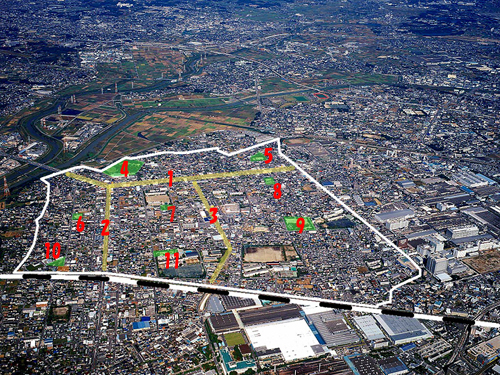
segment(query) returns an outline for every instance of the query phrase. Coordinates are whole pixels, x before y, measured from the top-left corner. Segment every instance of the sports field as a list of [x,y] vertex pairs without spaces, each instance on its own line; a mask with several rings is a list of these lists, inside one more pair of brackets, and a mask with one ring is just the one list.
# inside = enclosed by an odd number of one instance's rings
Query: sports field
[[[288,216],[283,218],[287,229],[289,231],[299,231],[299,229],[296,224],[299,217],[295,216],[289,217]],[[304,231],[312,231],[316,230],[311,219],[308,217],[303,217],[305,222],[304,229]]]
[[224,338],[228,346],[230,347],[238,345],[242,345],[246,343],[245,342],[243,335],[239,332],[235,332],[233,333],[229,333],[224,335]]
[[[136,160],[128,160],[128,174],[131,175],[135,175],[140,169],[144,163],[144,162]],[[120,172],[122,167],[123,162],[121,162],[105,170],[104,173],[112,177],[118,177],[125,176]]]
[[244,262],[277,262],[285,260],[283,254],[281,246],[250,246],[245,249]]

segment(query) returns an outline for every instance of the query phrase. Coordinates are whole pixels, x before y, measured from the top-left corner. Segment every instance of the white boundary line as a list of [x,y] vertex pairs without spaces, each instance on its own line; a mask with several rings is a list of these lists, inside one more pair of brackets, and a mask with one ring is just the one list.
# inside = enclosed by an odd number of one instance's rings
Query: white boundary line
[[385,236],[347,205],[327,188],[323,186],[296,163],[282,152],[280,138],[275,138],[249,147],[234,151],[229,153],[217,147],[207,148],[188,151],[167,151],[157,152],[139,156],[129,157],[124,157],[109,165],[100,169],[87,166],[78,166],[59,171],[41,178],[41,179],[47,186],[47,196],[45,204],[39,217],[35,220],[36,226],[33,242],[28,252],[21,262],[13,272],[18,273],[20,269],[30,256],[36,245],[40,225],[40,221],[44,216],[50,202],[50,183],[48,179],[73,171],[84,169],[98,173],[104,173],[104,170],[108,169],[126,160],[143,159],[164,155],[183,155],[215,151],[225,156],[229,157],[243,153],[269,144],[276,143],[278,147],[278,155],[291,164],[320,189],[330,196],[345,209],[364,224],[386,242],[390,246],[410,261],[410,262],[418,271],[418,275],[404,281],[396,285],[389,290],[389,300],[375,305],[377,307],[386,304],[392,303],[393,293],[396,289],[421,277],[422,271],[415,261],[409,257],[404,252]]
[[[97,275],[110,277],[108,281],[133,285],[137,285],[137,280],[153,281],[171,285],[173,289],[196,292],[198,287],[204,287],[231,292],[231,295],[238,296],[258,295],[262,293],[266,295],[285,298],[289,298],[292,303],[311,304],[316,305],[321,302],[328,303],[334,303],[351,306],[353,311],[377,314],[383,314],[380,306],[392,303],[394,291],[402,286],[422,277],[422,269],[405,253],[384,235],[328,189],[322,185],[288,156],[284,155],[282,151],[280,138],[275,138],[246,148],[231,152],[226,152],[218,147],[214,147],[187,151],[165,151],[130,157],[124,157],[109,165],[100,169],[82,165],[66,169],[41,178],[42,182],[47,186],[47,198],[41,213],[35,220],[36,225],[33,242],[28,252],[21,262],[11,274],[0,274],[0,279],[23,279],[24,275],[34,274],[39,275],[50,275],[51,279],[58,280],[79,280],[79,275]],[[306,178],[331,197],[340,205],[370,229],[395,250],[410,261],[417,270],[419,274],[396,285],[389,290],[389,300],[373,305],[333,300],[327,300],[315,297],[298,296],[279,293],[271,293],[248,289],[242,289],[220,286],[214,286],[200,283],[184,282],[174,280],[130,275],[107,272],[75,272],[19,271],[31,254],[35,247],[40,227],[40,221],[44,216],[50,202],[50,183],[48,179],[70,172],[83,169],[99,173],[126,160],[142,159],[169,154],[174,155],[183,155],[215,151],[229,157],[255,149],[275,142],[278,147],[278,155],[284,159],[302,173]],[[429,320],[442,321],[443,317],[425,314],[414,314],[415,318]],[[500,328],[500,324],[490,322],[476,321],[478,326]]]

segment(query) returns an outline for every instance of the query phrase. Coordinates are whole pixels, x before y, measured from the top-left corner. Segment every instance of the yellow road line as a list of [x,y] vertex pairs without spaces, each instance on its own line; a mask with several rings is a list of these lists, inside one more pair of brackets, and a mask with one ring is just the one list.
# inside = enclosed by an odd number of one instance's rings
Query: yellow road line
[[[107,269],[107,264],[108,250],[109,236],[104,236],[103,243],[102,269],[104,271],[108,270]],[[104,219],[109,220],[110,218],[110,212],[111,198],[112,188],[108,186],[106,189],[106,194],[105,215]]]
[[95,180],[88,177],[83,176],[69,172],[67,172],[66,175],[68,177],[81,181],[94,185],[102,187],[107,188],[108,184],[107,183]]
[[[227,249],[216,268],[216,269],[210,279],[210,283],[213,284],[217,278],[224,266],[232,251],[232,247],[230,242],[222,228],[222,227],[218,219],[214,224],[219,234],[222,238],[225,245]],[[210,206],[200,187],[196,181],[192,181],[195,189],[203,203],[207,212],[210,214]]]
[[[232,172],[214,173],[199,175],[173,177],[172,182],[183,181],[192,181],[192,182],[206,209],[209,213],[210,207],[204,195],[196,181],[208,179],[212,179],[254,175],[293,171],[296,168],[293,166],[280,166],[282,167],[255,169],[245,170]],[[84,182],[101,187],[106,188],[106,196],[105,219],[109,220],[110,216],[111,193],[113,188],[154,185],[157,184],[169,183],[169,178],[156,179],[152,180],[134,181],[115,183],[107,183],[95,180],[75,173],[67,172],[65,176]],[[232,251],[232,247],[218,220],[214,225],[222,238],[227,249],[210,280],[211,284],[215,281]],[[107,268],[108,245],[109,241],[108,236],[104,236],[103,243],[103,252],[102,268],[105,272]]]
[[[190,181],[196,181],[208,179],[212,179],[234,177],[249,175],[267,174],[277,172],[285,172],[294,170],[295,166],[281,166],[281,167],[257,169],[244,170],[232,172],[214,173],[199,175],[187,176],[173,177],[172,182],[183,181],[185,182]],[[142,186],[169,183],[169,178],[161,178],[161,179],[134,181],[114,183],[110,184],[112,188],[130,187],[137,186]]]

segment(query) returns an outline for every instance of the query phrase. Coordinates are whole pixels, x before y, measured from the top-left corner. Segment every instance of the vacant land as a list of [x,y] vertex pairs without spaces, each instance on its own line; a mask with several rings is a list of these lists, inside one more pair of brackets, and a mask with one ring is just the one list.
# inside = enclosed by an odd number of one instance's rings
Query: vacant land
[[287,261],[294,260],[298,258],[298,256],[297,252],[293,246],[284,246],[283,248],[285,255],[285,260]]
[[110,140],[105,144],[104,149],[99,156],[107,160],[115,160],[125,156],[127,156],[155,146],[157,143],[142,138],[138,136],[122,132]]
[[98,155],[107,160],[113,160],[157,146],[158,144],[203,133],[249,126],[255,115],[256,111],[248,106],[233,108],[235,109],[190,112],[176,111],[157,111],[147,114],[117,134],[105,144],[102,145],[103,149]]
[[467,264],[467,265],[477,272],[482,274],[496,271],[500,269],[500,252],[497,250],[489,250],[478,256],[466,259],[462,261]]
[[151,141],[158,142],[166,142],[177,138],[181,138],[203,132],[210,132],[219,129],[225,129],[225,127],[218,124],[214,124],[210,122],[176,114],[162,113],[155,113],[150,115],[146,115],[142,120],[136,123],[127,129],[127,132],[137,135]]

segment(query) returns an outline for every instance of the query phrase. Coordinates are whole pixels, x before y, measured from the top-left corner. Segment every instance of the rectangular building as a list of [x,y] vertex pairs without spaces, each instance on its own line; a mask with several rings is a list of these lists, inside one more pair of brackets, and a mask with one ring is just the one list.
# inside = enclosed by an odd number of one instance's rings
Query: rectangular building
[[217,314],[210,316],[209,321],[213,331],[218,334],[228,332],[239,330],[239,326],[235,316],[232,312],[228,312],[230,313]]
[[487,364],[494,360],[499,356],[500,350],[500,335],[485,342],[483,342],[475,346],[468,350],[468,354],[482,365]]
[[433,337],[426,327],[416,319],[412,318],[387,315],[376,315],[375,318],[380,325],[386,332],[394,345],[399,345],[411,342],[418,341]]
[[378,360],[378,363],[385,375],[403,375],[408,373],[409,371],[406,365],[397,357],[388,357],[390,358],[385,358]]
[[376,361],[373,358],[366,355],[361,355],[356,354],[352,355],[346,356],[345,355],[344,360],[353,371],[357,375],[384,375]]
[[346,325],[342,314],[336,314],[331,311],[321,312],[307,315],[308,320],[312,323],[327,346],[337,346],[351,344],[359,342],[360,338],[356,333],[356,332]]
[[238,312],[241,320],[245,326],[267,323],[278,321],[282,321],[290,319],[301,318],[300,308],[296,305],[290,304],[284,304],[282,305],[276,305],[260,308],[246,310]]
[[415,214],[413,210],[409,209],[404,209],[400,210],[397,210],[384,213],[376,214],[375,217],[376,220],[382,223],[385,223],[391,220],[404,220],[413,217]]
[[253,347],[256,352],[264,352],[279,348],[285,361],[293,361],[311,357],[315,357],[325,353],[322,346],[317,339],[303,318],[295,319],[256,325],[245,327],[245,331]]
[[436,275],[442,273],[446,273],[448,265],[448,259],[440,256],[438,255],[430,255],[427,260],[426,269],[434,275]]
[[479,229],[477,226],[473,225],[468,225],[470,226],[464,226],[452,228],[448,228],[446,234],[449,239],[456,239],[468,237],[477,236],[479,233]]
[[376,323],[375,319],[370,315],[366,315],[364,316],[360,316],[353,319],[356,324],[366,336],[368,340],[373,341],[386,338],[385,336]]

